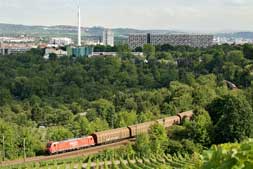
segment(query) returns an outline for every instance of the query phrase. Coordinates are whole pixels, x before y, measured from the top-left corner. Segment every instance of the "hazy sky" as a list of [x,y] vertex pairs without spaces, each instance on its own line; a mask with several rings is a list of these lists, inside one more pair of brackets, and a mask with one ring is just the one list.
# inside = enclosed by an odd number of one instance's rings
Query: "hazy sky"
[[[82,20],[82,26],[124,27],[146,29],[172,29],[194,31],[212,31],[245,30],[253,31],[253,0],[81,0]],[[76,25],[77,21],[76,15],[77,0],[0,0],[0,23],[9,23],[35,25]]]

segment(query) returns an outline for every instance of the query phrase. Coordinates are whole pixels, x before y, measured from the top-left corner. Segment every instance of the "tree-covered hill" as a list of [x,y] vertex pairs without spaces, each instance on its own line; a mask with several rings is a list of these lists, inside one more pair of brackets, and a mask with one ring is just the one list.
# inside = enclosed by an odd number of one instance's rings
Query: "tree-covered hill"
[[[43,152],[46,141],[51,140],[59,140],[87,135],[93,132],[130,125],[159,118],[165,116],[170,116],[182,111],[196,109],[193,121],[182,126],[173,128],[167,135],[171,138],[167,153],[178,151],[191,153],[217,143],[240,141],[252,136],[252,125],[253,87],[252,83],[253,77],[253,45],[233,46],[225,45],[212,47],[205,49],[198,49],[186,47],[174,47],[167,45],[154,47],[147,45],[142,49],[145,57],[132,56],[127,46],[117,46],[118,53],[117,57],[71,58],[64,57],[59,59],[53,58],[43,60],[43,51],[35,50],[22,54],[5,56],[0,56],[0,137],[5,136],[5,157],[11,159],[22,156],[23,137],[27,139],[27,156],[33,156]],[[233,82],[239,88],[231,90],[224,80]],[[2,138],[0,144],[2,145]]]

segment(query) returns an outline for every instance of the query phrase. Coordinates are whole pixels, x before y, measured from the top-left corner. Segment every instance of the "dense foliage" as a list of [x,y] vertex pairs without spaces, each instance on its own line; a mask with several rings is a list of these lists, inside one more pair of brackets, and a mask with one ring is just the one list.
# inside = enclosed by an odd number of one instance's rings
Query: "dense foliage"
[[252,135],[252,125],[253,125],[252,121],[253,117],[252,108],[244,97],[236,95],[226,95],[222,98],[219,98],[212,103],[209,107],[210,116],[211,116],[213,121],[214,127],[214,139],[215,143],[223,143],[233,141],[231,142],[238,141],[242,141],[246,138]]
[[241,143],[230,143],[214,146],[200,154],[195,153],[193,155],[177,153],[172,155],[166,154],[153,154],[149,157],[139,157],[134,155],[130,156],[124,156],[126,153],[125,149],[117,150],[118,151],[108,150],[98,155],[91,156],[87,157],[80,157],[72,159],[58,160],[51,161],[17,165],[5,167],[2,169],[19,168],[26,168],[28,169],[33,168],[40,169],[57,168],[61,168],[80,169],[84,167],[88,169],[92,168],[96,168],[119,169],[117,168],[129,169],[133,168],[134,169],[138,168],[143,169],[154,169],[152,168],[161,169],[169,168],[188,169],[229,169],[233,168],[244,169],[251,169],[253,166],[253,162],[252,158],[253,152],[253,144],[252,140],[248,140]]
[[232,144],[225,144],[217,146],[213,146],[210,150],[204,152],[202,156],[203,163],[202,168],[205,169],[210,169],[214,168],[221,169],[226,169],[237,168],[248,169],[253,168],[253,161],[252,157],[253,153],[253,144],[252,140],[250,140],[244,142],[240,144],[236,143]]
[[[201,151],[203,147],[208,147],[215,143],[239,141],[252,136],[253,76],[252,45],[234,46],[225,45],[212,47],[205,49],[198,49],[187,47],[174,47],[167,45],[153,47],[148,45],[139,50],[144,52],[144,57],[133,56],[127,46],[123,45],[113,49],[118,51],[117,57],[71,58],[64,57],[59,59],[53,58],[43,60],[43,51],[35,50],[22,54],[5,56],[0,56],[0,138],[4,136],[6,140],[0,139],[0,146],[5,142],[5,157],[11,159],[21,156],[23,148],[23,139],[26,139],[27,155],[32,156],[36,154],[40,154],[48,140],[59,140],[86,135],[96,131],[120,127],[151,120],[166,116],[170,116],[182,111],[195,109],[195,114],[192,122],[186,121],[183,126],[175,126],[167,133],[171,139],[164,141],[151,136],[139,136],[145,141],[155,146],[149,148],[137,147],[149,152],[161,152],[161,149],[169,153],[179,152],[190,153]],[[224,80],[231,81],[241,89],[231,90]],[[160,129],[155,131],[161,135],[164,131]],[[100,50],[107,47],[96,47]],[[144,153],[141,149],[138,153]]]

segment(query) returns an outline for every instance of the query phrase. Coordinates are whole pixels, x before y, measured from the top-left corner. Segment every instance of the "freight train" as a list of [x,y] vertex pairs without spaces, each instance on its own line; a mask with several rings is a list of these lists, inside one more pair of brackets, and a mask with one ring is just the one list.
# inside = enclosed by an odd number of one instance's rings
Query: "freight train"
[[161,124],[162,125],[166,128],[170,127],[177,124],[181,124],[184,118],[189,120],[191,119],[193,115],[193,111],[186,111],[188,112],[183,112],[178,114],[175,116],[168,117],[153,121],[138,124],[129,126],[127,127],[108,130],[94,133],[89,136],[61,141],[55,142],[48,142],[47,146],[46,147],[46,151],[51,155],[64,152],[76,150],[86,148],[93,146],[105,144],[114,142],[130,138],[133,138],[140,134],[145,133],[147,133],[151,126],[157,123]]

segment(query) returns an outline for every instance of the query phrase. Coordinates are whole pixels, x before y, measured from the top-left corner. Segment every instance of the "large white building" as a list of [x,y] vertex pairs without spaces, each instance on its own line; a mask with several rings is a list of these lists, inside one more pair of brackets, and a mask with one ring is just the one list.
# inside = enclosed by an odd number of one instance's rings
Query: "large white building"
[[114,33],[109,29],[105,29],[103,33],[103,45],[108,46],[114,46]]
[[49,42],[49,44],[53,45],[64,46],[70,45],[73,44],[73,40],[71,38],[63,37],[53,37],[55,38],[51,38]]
[[214,36],[212,35],[206,35],[186,34],[153,34],[147,33],[149,34],[130,34],[128,40],[128,44],[130,48],[134,49],[138,47],[143,47],[145,43],[146,44],[159,45],[169,44],[173,46],[182,46],[201,47],[205,47],[212,46],[213,44]]
[[67,56],[67,51],[61,50],[63,49],[51,48],[46,48],[45,50],[44,59],[49,59],[50,54],[56,54],[57,56],[58,57]]
[[95,45],[93,46],[99,45],[103,45],[102,38],[101,36],[86,36],[82,41],[84,45]]

